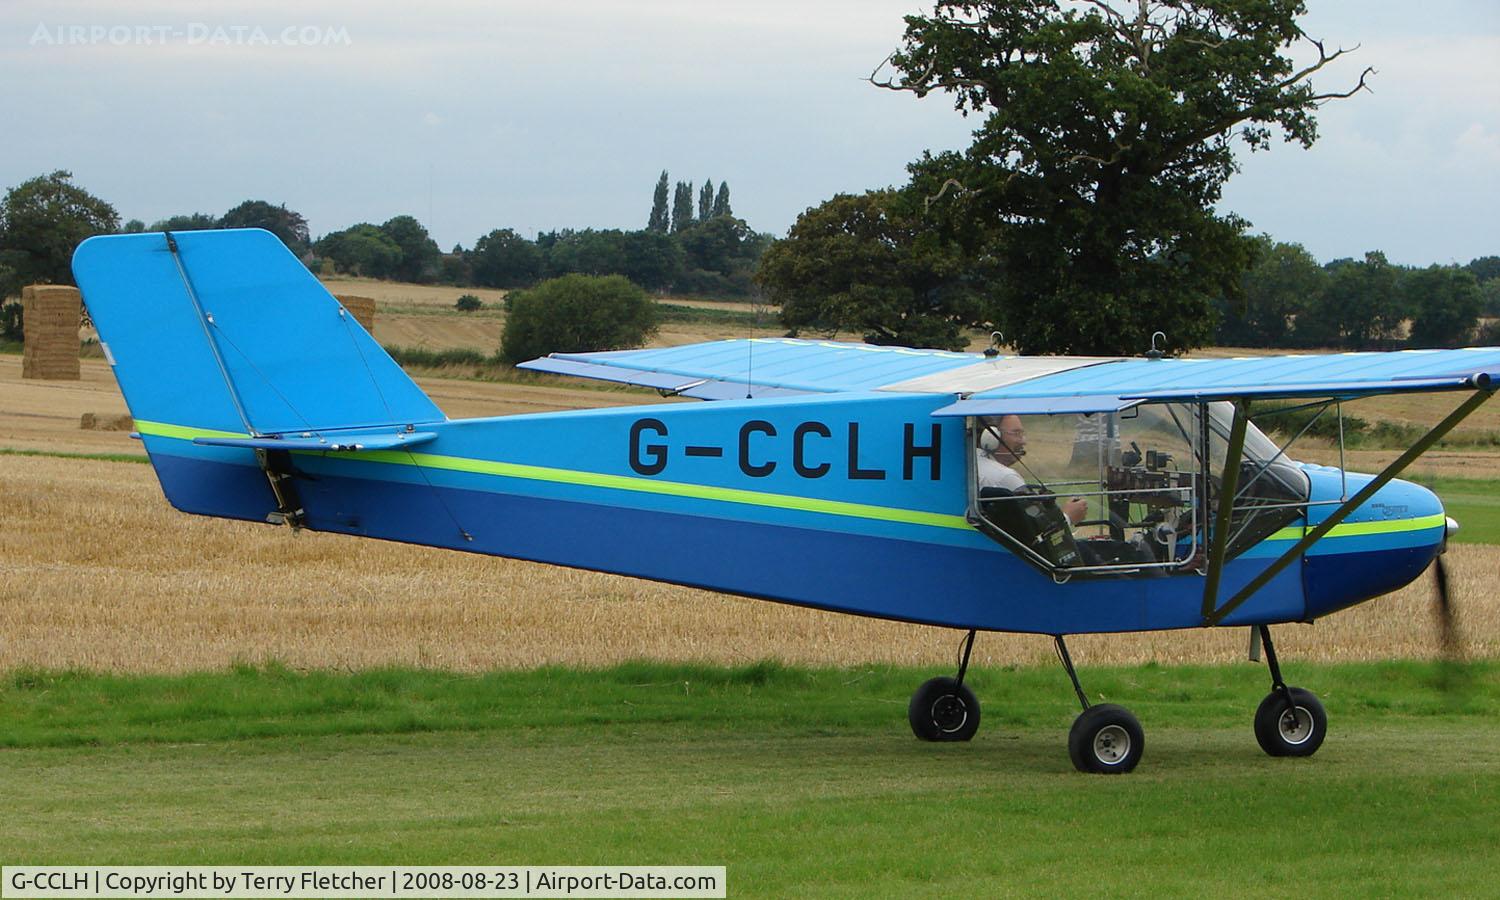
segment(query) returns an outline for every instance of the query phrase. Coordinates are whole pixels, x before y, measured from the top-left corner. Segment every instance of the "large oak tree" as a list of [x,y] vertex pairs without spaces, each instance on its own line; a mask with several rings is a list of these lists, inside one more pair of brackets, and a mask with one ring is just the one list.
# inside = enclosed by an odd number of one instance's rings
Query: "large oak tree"
[[857,195],[839,195],[799,216],[786,238],[773,244],[762,256],[756,278],[770,300],[781,307],[781,320],[792,331],[835,336],[850,331],[875,344],[961,349],[968,343],[962,328],[978,324],[988,285],[980,275],[982,267],[922,219],[920,199],[908,192],[878,191]]
[[[931,15],[908,16],[903,46],[889,58],[894,75],[872,74],[876,85],[917,94],[947,93],[964,114],[983,117],[967,151],[926,155],[911,166],[914,187],[924,194],[933,226],[967,241],[975,253],[997,261],[1004,274],[991,317],[1026,352],[1138,353],[1148,346],[1151,332],[1162,328],[1176,347],[1199,345],[1212,335],[1212,299],[1234,295],[1256,252],[1243,220],[1213,209],[1236,165],[1232,152],[1237,141],[1262,150],[1276,132],[1307,147],[1317,137],[1313,114],[1319,103],[1363,88],[1365,72],[1349,90],[1319,93],[1310,78],[1344,53],[1308,39],[1296,21],[1305,10],[1301,0],[1141,0],[1137,3],[1012,0],[978,3],[943,0]],[[1307,63],[1294,64],[1291,53],[1305,47]]]
[[119,216],[110,204],[72,183],[70,172],[60,170],[30,179],[7,191],[0,201],[0,261],[14,272],[14,281],[0,297],[18,292],[21,285],[36,283],[72,284],[71,258],[78,244],[90,236],[114,232],[119,227]]

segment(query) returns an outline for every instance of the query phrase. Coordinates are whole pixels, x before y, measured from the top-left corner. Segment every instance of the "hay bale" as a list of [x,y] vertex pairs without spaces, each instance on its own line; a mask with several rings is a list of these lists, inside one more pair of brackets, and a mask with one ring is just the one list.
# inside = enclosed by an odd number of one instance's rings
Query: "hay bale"
[[355,295],[341,295],[334,296],[355,318],[367,331],[373,334],[376,304],[373,298]]
[[134,425],[132,416],[125,414],[101,414],[89,412],[81,414],[80,429],[85,430],[108,431],[134,431]]
[[22,288],[23,320],[23,356],[22,377],[26,379],[51,380],[77,380],[81,379],[79,330],[82,311],[81,297],[77,288],[63,285],[30,285]]

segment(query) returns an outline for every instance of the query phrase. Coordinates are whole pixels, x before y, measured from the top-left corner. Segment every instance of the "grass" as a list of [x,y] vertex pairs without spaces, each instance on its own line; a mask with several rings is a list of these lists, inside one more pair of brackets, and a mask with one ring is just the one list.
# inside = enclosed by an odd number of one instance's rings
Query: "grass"
[[745,310],[696,307],[662,302],[656,304],[662,322],[680,322],[753,327],[778,326],[779,322],[774,311],[763,314]]
[[804,669],[765,663],[726,668],[635,663],[592,672],[555,668],[475,677],[398,669],[345,675],[270,667],[158,679],[19,671],[0,687],[0,718],[15,749],[0,751],[8,782],[0,845],[6,862],[154,864],[724,864],[733,896],[981,896],[1098,893],[1129,896],[1476,895],[1494,892],[1488,862],[1500,831],[1490,802],[1500,789],[1500,769],[1483,749],[1500,736],[1500,663],[1475,664],[1462,695],[1438,691],[1439,668],[1415,663],[1316,665],[1287,662],[1289,677],[1320,692],[1331,713],[1329,742],[1312,760],[1273,760],[1260,753],[1249,730],[1250,717],[1266,688],[1263,668],[1240,666],[1083,670],[1089,691],[1130,705],[1148,729],[1145,759],[1136,774],[1116,780],[1073,773],[1063,743],[1075,709],[1066,680],[1056,668],[975,669],[971,680],[985,705],[985,725],[970,745],[926,745],[912,739],[903,720],[907,695],[930,670],[875,667]]
[[1500,544],[1500,480],[1469,479],[1452,477],[1431,477],[1415,476],[1410,479],[1426,486],[1439,495],[1448,514],[1460,523],[1460,530],[1452,540],[1459,543],[1482,544]]
[[624,384],[560,376],[517,368],[502,361],[497,353],[489,354],[475,348],[457,348],[435,349],[386,344],[385,349],[396,363],[412,376],[429,376],[522,385],[562,386],[587,392],[638,393],[644,396],[658,396],[654,391]]
[[[473,674],[404,668],[359,671],[295,670],[282,664],[240,665],[218,672],[145,676],[17,668],[0,680],[0,748],[103,746],[341,735],[533,730],[683,725],[709,731],[750,728],[773,733],[820,734],[847,730],[877,733],[904,719],[905,702],[918,683],[935,673],[924,668],[895,666],[805,667],[766,660],[735,666],[633,661],[600,669],[554,666]],[[1314,685],[1327,701],[1355,710],[1422,719],[1462,719],[1500,715],[1500,659],[1450,663],[1407,661],[1334,664],[1287,661],[1288,680]],[[1145,720],[1162,726],[1230,728],[1240,725],[1266,691],[1264,668],[1250,665],[1147,666],[1083,668],[1082,677],[1093,701],[1126,702]],[[1066,727],[1076,712],[1067,680],[1056,666],[974,667],[967,678],[989,710],[985,721],[1003,730]]]
[[423,347],[388,346],[383,347],[396,363],[404,368],[430,369],[472,367],[482,369],[507,370],[511,368],[500,362],[497,354],[487,354],[477,349],[465,348],[430,349]]
[[107,462],[148,463],[149,458],[145,454],[93,453],[64,451],[0,448],[0,456],[38,457],[98,461]]

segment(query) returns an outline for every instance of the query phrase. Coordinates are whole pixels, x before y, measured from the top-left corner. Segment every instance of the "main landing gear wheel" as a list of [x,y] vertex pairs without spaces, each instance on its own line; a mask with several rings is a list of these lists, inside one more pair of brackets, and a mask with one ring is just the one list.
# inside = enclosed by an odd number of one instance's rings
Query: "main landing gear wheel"
[[1144,732],[1137,719],[1126,708],[1113,704],[1092,705],[1077,717],[1070,731],[1068,744],[1070,756],[1075,767],[1081,772],[1103,774],[1120,774],[1132,771],[1140,761],[1144,746]]
[[924,741],[943,742],[968,741],[977,733],[980,721],[980,706],[976,696],[968,686],[949,676],[939,676],[924,682],[913,695],[909,705],[909,722],[916,737]]
[[1304,757],[1313,755],[1320,747],[1326,735],[1327,716],[1322,704],[1312,692],[1296,687],[1287,687],[1291,702],[1289,707],[1287,696],[1278,689],[1273,689],[1262,702],[1256,712],[1254,722],[1255,735],[1262,749],[1270,756]]

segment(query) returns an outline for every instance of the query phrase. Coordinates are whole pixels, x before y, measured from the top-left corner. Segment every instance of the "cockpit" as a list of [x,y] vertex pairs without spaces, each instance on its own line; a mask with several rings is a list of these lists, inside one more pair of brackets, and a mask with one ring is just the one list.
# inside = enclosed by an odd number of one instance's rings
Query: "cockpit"
[[[978,416],[967,419],[971,452],[969,519],[978,529],[1059,579],[1075,575],[1165,575],[1204,569],[1210,531],[1222,499],[1220,485],[1228,452],[1234,408],[1229,402],[1145,403],[1114,411],[1084,413]],[[1271,439],[1247,422],[1228,526],[1227,558],[1232,558],[1301,517],[1309,496],[1309,478]]]

